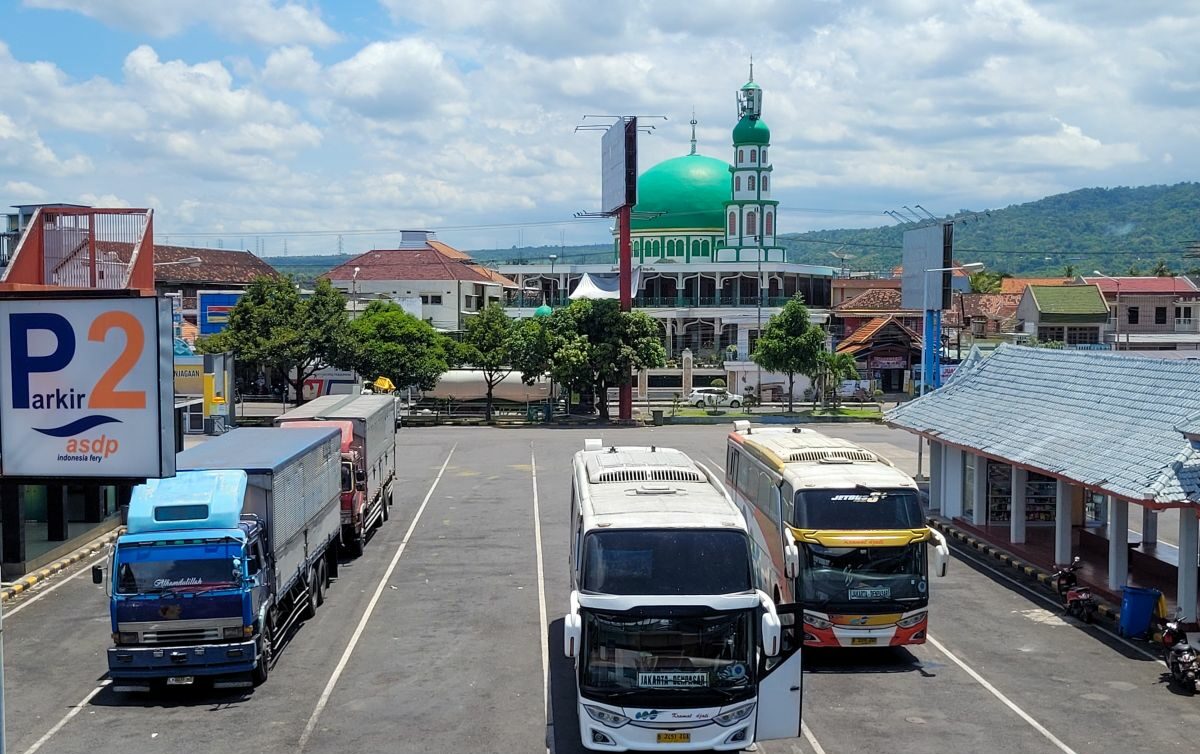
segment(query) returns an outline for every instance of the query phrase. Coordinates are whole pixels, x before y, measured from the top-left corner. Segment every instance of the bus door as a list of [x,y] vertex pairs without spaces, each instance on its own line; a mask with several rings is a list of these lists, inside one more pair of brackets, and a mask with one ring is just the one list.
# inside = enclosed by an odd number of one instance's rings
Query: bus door
[[801,609],[798,604],[776,606],[780,621],[780,651],[775,657],[767,657],[764,653],[760,662],[757,715],[755,741],[761,741],[801,737],[802,683],[802,621],[797,617]]

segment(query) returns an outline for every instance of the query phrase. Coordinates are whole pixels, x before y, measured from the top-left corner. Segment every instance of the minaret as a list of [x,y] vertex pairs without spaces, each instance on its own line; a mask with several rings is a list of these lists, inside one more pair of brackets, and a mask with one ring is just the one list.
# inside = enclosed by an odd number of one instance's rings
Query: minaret
[[697,146],[696,127],[698,122],[695,116],[695,110],[693,106],[692,116],[689,122],[691,126],[690,155],[695,155],[697,152]]
[[771,200],[770,186],[772,168],[769,159],[770,130],[762,119],[762,90],[753,80],[753,64],[751,60],[749,79],[738,92],[737,100],[739,121],[733,130],[734,161],[731,171],[731,199],[725,205],[725,248],[720,255],[721,261],[783,261],[783,250],[776,246],[777,202]]

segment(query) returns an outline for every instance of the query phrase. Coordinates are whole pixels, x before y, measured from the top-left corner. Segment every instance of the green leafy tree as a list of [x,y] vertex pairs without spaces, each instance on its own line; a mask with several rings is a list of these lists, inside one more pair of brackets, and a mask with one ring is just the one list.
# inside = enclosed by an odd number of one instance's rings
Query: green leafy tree
[[835,406],[839,404],[840,396],[838,388],[842,380],[857,379],[859,375],[855,358],[850,353],[841,353],[824,350],[818,354],[818,362],[820,373],[821,392],[832,396],[832,401]]
[[1158,277],[1168,277],[1173,274],[1165,260],[1159,260],[1153,269],[1151,274]]
[[1063,270],[1063,274],[1064,278],[1072,278],[1076,277],[1077,273],[1076,267],[1071,264],[1066,264]]
[[273,278],[264,276],[255,279],[230,313],[228,326],[222,333],[198,340],[197,347],[202,353],[232,351],[240,360],[271,367],[286,377],[290,375],[297,402],[302,400],[304,382],[323,365],[346,367],[349,327],[344,295],[327,280],[319,280],[311,297],[302,300],[293,281],[288,277]]
[[513,371],[513,351],[516,324],[498,303],[493,303],[467,321],[464,329],[463,338],[459,346],[461,362],[478,370],[482,374],[486,388],[485,420],[490,422],[493,415],[493,392],[495,387]]
[[981,270],[970,275],[969,282],[971,292],[976,293],[997,293],[1001,290],[1003,275],[1002,273],[984,270]]
[[548,319],[536,318],[527,318],[515,322],[512,329],[510,352],[512,368],[520,374],[523,382],[529,386],[551,372],[551,358],[558,339],[554,328]]
[[365,377],[387,376],[397,387],[415,385],[425,390],[433,389],[441,375],[449,369],[451,354],[455,349],[454,344],[445,336],[436,331],[430,324],[407,313],[399,306],[391,302],[373,301],[350,326],[350,342],[345,359],[346,364]]
[[788,412],[793,410],[794,379],[797,373],[815,378],[818,368],[817,355],[824,350],[825,333],[819,326],[811,324],[807,308],[800,297],[796,296],[789,301],[778,314],[771,317],[756,344],[750,359],[765,370],[785,374],[788,379]]

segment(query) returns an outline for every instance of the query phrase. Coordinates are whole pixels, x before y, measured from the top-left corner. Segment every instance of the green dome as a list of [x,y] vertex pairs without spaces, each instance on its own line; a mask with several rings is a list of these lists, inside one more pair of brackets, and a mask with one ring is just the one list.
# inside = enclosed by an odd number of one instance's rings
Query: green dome
[[735,127],[733,131],[733,141],[735,145],[750,144],[768,145],[770,141],[770,130],[762,119],[751,119],[744,116]]
[[631,229],[637,231],[664,229],[720,229],[724,227],[724,203],[731,198],[730,165],[721,160],[697,154],[691,154],[664,161],[654,166],[641,175],[638,182],[638,201],[633,212],[662,212],[658,217],[631,220]]
[[543,318],[551,316],[553,312],[552,308],[548,304],[543,304],[535,309],[533,316],[539,318]]

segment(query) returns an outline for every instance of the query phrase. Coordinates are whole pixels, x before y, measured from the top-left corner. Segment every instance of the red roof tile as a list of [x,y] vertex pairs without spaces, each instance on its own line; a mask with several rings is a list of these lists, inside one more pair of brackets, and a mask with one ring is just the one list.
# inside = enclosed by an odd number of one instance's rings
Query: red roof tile
[[1126,276],[1113,279],[1101,277],[1083,277],[1085,283],[1098,285],[1105,295],[1111,294],[1115,295],[1118,290],[1123,294],[1154,294],[1190,296],[1200,294],[1200,290],[1186,277],[1178,277]]
[[[259,276],[278,277],[279,273],[272,267],[248,251],[164,245],[154,244],[155,282],[166,284],[195,283],[246,285]],[[128,262],[133,247],[131,243],[98,241],[96,245],[99,258],[112,254],[124,262]],[[186,264],[169,264],[191,258],[200,258],[200,263],[194,266]]]
[[355,278],[354,269],[359,268],[357,280],[454,280],[495,284],[515,288],[516,284],[507,278],[472,261],[468,255],[443,243],[430,240],[426,246],[417,248],[378,250],[366,252],[326,272],[322,277],[335,281],[348,281]]
[[1001,278],[1001,288],[999,293],[1004,294],[1022,294],[1028,285],[1050,286],[1061,286],[1073,284],[1073,278],[1057,277],[1059,278]]
[[860,327],[848,337],[837,344],[835,351],[840,352],[856,353],[868,347],[873,337],[890,324],[894,324],[910,337],[912,343],[919,346],[921,340],[919,334],[907,327],[893,315],[875,317]]
[[901,293],[899,289],[893,288],[871,288],[835,306],[834,311],[900,311]]
[[990,329],[998,331],[1004,324],[1015,319],[1022,295],[1014,293],[959,293],[955,292],[951,308],[945,311],[943,322],[945,327],[957,328],[963,325],[963,316],[969,321],[983,319],[990,323],[997,323]]

